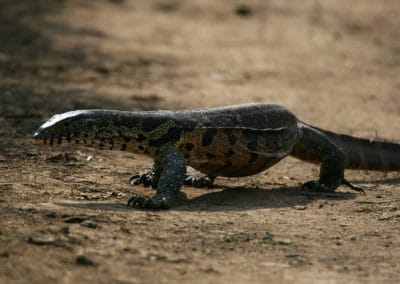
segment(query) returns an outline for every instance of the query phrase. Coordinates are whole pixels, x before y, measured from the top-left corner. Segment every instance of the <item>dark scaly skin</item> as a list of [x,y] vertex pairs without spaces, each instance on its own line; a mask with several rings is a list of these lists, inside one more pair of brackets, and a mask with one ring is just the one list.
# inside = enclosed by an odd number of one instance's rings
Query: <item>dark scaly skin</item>
[[[154,159],[153,170],[141,175],[132,176],[132,184],[141,184],[156,187],[156,194],[152,198],[134,197],[130,199],[129,204],[135,207],[156,209],[170,207],[175,199],[182,184],[210,186],[216,176],[238,177],[252,175],[271,167],[285,157],[291,155],[307,161],[321,164],[320,176],[318,181],[307,182],[303,187],[333,192],[339,185],[345,185],[357,191],[363,191],[344,180],[344,167],[380,170],[400,170],[400,145],[386,142],[374,142],[345,135],[340,135],[301,123],[291,112],[280,106],[267,104],[247,104],[228,107],[200,110],[132,112],[105,110],[86,110],[69,112],[54,116],[37,130],[33,137],[51,143],[74,142],[86,146],[101,149],[128,151],[146,155]],[[191,166],[202,173],[186,173],[186,166]]]
[[135,196],[129,199],[128,204],[135,207],[155,209],[168,208],[171,206],[181,187],[186,171],[186,164],[183,156],[176,147],[170,144],[167,144],[160,147],[157,164],[159,168],[157,171],[157,190],[156,195],[150,198],[146,198],[139,196]]

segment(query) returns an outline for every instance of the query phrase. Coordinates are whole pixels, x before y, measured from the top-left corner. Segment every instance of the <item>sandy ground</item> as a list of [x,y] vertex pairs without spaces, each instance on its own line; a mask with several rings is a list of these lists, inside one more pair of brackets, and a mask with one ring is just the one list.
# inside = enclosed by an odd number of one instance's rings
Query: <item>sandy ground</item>
[[346,171],[347,178],[365,188],[365,196],[341,188],[334,194],[313,194],[299,189],[302,183],[318,176],[318,167],[289,158],[266,172],[254,176],[234,179],[218,178],[214,189],[206,190],[183,187],[189,200],[168,211],[139,211],[125,206],[127,200],[133,193],[152,194],[148,189],[128,185],[130,175],[151,166],[151,160],[130,153],[99,151],[72,146],[50,147],[35,144],[30,138],[36,127],[55,113],[84,108],[107,108],[133,110],[199,108],[249,102],[272,102],[284,105],[306,122],[339,132],[370,138],[384,138],[400,142],[400,5],[397,0],[229,1],[180,0],[156,1],[75,1],[51,0],[23,1],[0,0],[0,283],[400,283],[400,174],[363,171]]

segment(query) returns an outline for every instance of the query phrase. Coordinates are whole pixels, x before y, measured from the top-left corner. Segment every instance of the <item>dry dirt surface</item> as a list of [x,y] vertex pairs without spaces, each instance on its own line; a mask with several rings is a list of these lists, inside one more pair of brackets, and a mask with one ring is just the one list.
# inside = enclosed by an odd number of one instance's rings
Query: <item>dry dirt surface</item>
[[370,138],[384,138],[400,142],[400,4],[398,0],[374,0],[298,1],[280,0],[238,1],[170,0],[146,1],[102,0],[96,1],[0,0],[0,283],[400,283],[400,175],[394,172],[346,171],[348,179],[365,188],[366,196],[342,188],[332,194],[317,194],[301,190],[301,183],[318,177],[318,167],[290,158],[286,159],[272,169],[254,176],[235,179],[217,178],[215,188],[207,190],[184,187],[188,200],[167,211],[142,211],[126,207],[126,200],[134,193],[152,195],[151,190],[128,184],[129,176],[151,166],[151,160],[130,153],[92,150],[71,145],[52,147],[33,143],[31,136],[37,126],[55,113],[84,108],[107,108],[129,110],[200,108],[248,102],[272,102],[286,106],[306,122],[339,132]]

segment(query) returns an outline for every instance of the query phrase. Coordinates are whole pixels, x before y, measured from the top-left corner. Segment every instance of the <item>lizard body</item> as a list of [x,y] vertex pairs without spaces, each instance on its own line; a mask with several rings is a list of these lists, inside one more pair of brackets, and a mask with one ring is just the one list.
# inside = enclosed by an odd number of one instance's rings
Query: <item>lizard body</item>
[[244,104],[233,106],[199,110],[130,112],[109,110],[77,110],[54,116],[37,130],[33,137],[51,143],[75,142],[82,145],[101,149],[129,151],[150,156],[154,161],[153,170],[143,176],[135,176],[133,183],[148,183],[155,187],[158,192],[151,198],[135,197],[128,201],[130,205],[146,208],[167,208],[171,205],[185,179],[187,165],[201,172],[203,176],[190,176],[187,181],[206,180],[206,184],[211,184],[215,176],[235,177],[252,175],[271,167],[289,154],[307,161],[321,164],[319,180],[306,183],[306,187],[324,190],[334,190],[342,183],[358,191],[363,191],[344,179],[344,168],[383,170],[400,170],[400,145],[386,142],[372,142],[368,140],[333,133],[303,123],[293,114],[283,107],[270,104]]

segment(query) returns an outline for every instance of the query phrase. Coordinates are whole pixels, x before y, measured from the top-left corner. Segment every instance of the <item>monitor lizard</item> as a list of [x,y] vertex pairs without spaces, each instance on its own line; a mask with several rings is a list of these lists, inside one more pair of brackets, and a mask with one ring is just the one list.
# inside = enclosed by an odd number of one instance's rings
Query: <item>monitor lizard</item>
[[[348,182],[344,177],[344,169],[400,170],[400,144],[356,138],[348,135],[338,134],[315,127],[302,122],[292,113],[282,106],[271,104],[253,103],[208,109],[171,111],[165,110],[132,112],[113,110],[77,110],[55,115],[39,127],[33,136],[50,144],[68,142],[101,149],[127,151],[146,155],[154,160],[153,168],[142,175],[136,175],[131,178],[131,183],[152,186],[156,189],[155,195],[149,198],[134,196],[128,200],[128,205],[139,208],[159,209],[171,207],[183,183],[197,186],[210,186],[217,176],[233,177],[248,176],[258,173],[272,166],[288,155],[307,161],[320,164],[319,180],[306,182],[302,188],[324,191],[334,191],[339,185],[344,185],[354,190],[364,193],[363,189]],[[194,167],[198,172],[187,173],[186,166]]]

